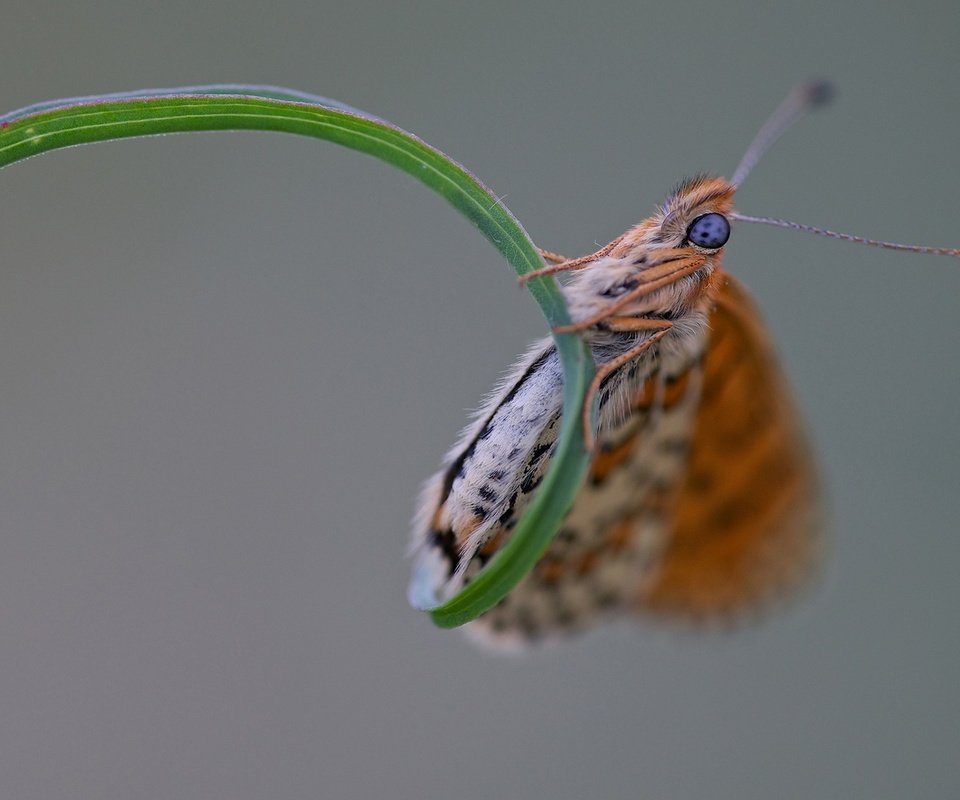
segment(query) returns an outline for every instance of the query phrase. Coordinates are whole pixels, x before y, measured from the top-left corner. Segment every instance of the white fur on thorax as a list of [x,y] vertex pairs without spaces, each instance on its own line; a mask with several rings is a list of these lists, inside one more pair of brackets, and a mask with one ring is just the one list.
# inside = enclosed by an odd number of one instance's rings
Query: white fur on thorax
[[[638,285],[636,281],[643,276],[645,264],[636,264],[632,254],[623,257],[604,256],[588,268],[575,272],[563,289],[571,318],[575,321],[591,318],[604,311],[621,295],[627,293],[628,287]],[[702,322],[705,315],[691,305],[693,290],[700,281],[708,279],[715,267],[709,263],[696,273],[682,278],[630,303],[617,315],[637,317],[665,317],[678,321],[694,322],[697,317]],[[588,341],[599,332],[591,330],[584,333]]]

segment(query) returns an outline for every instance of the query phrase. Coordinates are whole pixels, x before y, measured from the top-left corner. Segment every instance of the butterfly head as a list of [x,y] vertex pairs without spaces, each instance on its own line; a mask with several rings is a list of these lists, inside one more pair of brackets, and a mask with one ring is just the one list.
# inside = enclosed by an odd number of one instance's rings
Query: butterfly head
[[613,244],[605,255],[576,273],[564,289],[573,318],[582,321],[595,319],[606,312],[611,316],[651,316],[672,319],[703,304],[712,282],[711,278],[721,266],[723,248],[730,234],[729,216],[733,211],[734,186],[722,178],[699,176],[682,183],[655,213],[629,230]]
[[733,213],[733,196],[736,188],[721,177],[699,176],[682,182],[650,220],[657,231],[662,244],[677,247],[689,246],[704,254],[718,253],[729,237],[730,231],[729,215]]
[[655,213],[626,232],[609,254],[621,258],[632,255],[638,259],[645,255],[650,260],[650,255],[662,250],[671,249],[708,257],[720,254],[730,234],[730,217],[733,213],[733,198],[736,188],[723,178],[702,175],[682,181]]

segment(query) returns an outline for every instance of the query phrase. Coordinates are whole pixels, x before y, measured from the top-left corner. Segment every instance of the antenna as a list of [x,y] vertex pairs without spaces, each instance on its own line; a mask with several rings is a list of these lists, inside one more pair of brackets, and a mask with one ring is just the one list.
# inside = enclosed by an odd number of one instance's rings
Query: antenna
[[744,222],[765,224],[809,233],[852,242],[891,250],[934,254],[960,257],[960,249],[901,244],[871,239],[859,236],[837,232],[808,225],[775,218],[750,216],[734,212],[728,215],[732,219]]
[[829,102],[835,94],[832,84],[824,80],[815,80],[796,86],[767,120],[752,141],[736,169],[730,182],[735,187],[739,187],[761,157],[792,125],[814,109]]
[[[836,92],[828,81],[818,80],[798,85],[790,93],[764,124],[747,149],[730,182],[738,188],[764,153],[795,123],[812,110],[830,101]],[[960,258],[960,249],[900,244],[861,237],[776,218],[751,216],[733,212],[728,215],[730,219],[751,223],[765,224],[891,250],[952,256]]]

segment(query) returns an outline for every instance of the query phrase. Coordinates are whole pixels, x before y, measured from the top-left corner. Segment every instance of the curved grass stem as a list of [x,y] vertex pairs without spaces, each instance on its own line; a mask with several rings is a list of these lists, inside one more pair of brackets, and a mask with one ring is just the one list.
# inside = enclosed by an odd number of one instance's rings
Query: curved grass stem
[[[518,221],[496,196],[464,167],[413,135],[381,119],[332,100],[281,87],[250,86],[233,84],[163,89],[66,99],[40,103],[0,116],[0,168],[59,148],[115,139],[173,133],[240,129],[283,132],[327,140],[375,157],[405,171],[443,197],[477,227],[521,276],[543,266],[538,251]],[[563,422],[555,457],[532,503],[515,530],[513,537],[465,589],[429,612],[437,626],[454,627],[472,620],[497,603],[527,574],[546,549],[564,517],[587,470],[588,460],[579,423],[585,391],[593,373],[591,354],[575,333],[554,336],[565,376]],[[570,323],[563,297],[553,280],[535,279],[528,286],[552,329]]]

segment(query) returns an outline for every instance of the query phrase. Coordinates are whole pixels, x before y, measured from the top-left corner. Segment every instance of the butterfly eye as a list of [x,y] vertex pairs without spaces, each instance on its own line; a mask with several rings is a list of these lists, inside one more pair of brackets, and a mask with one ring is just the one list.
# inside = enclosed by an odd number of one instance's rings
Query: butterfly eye
[[709,213],[697,217],[690,225],[687,231],[687,238],[693,244],[706,249],[716,249],[722,247],[728,240],[730,233],[730,225],[726,217],[718,213]]

